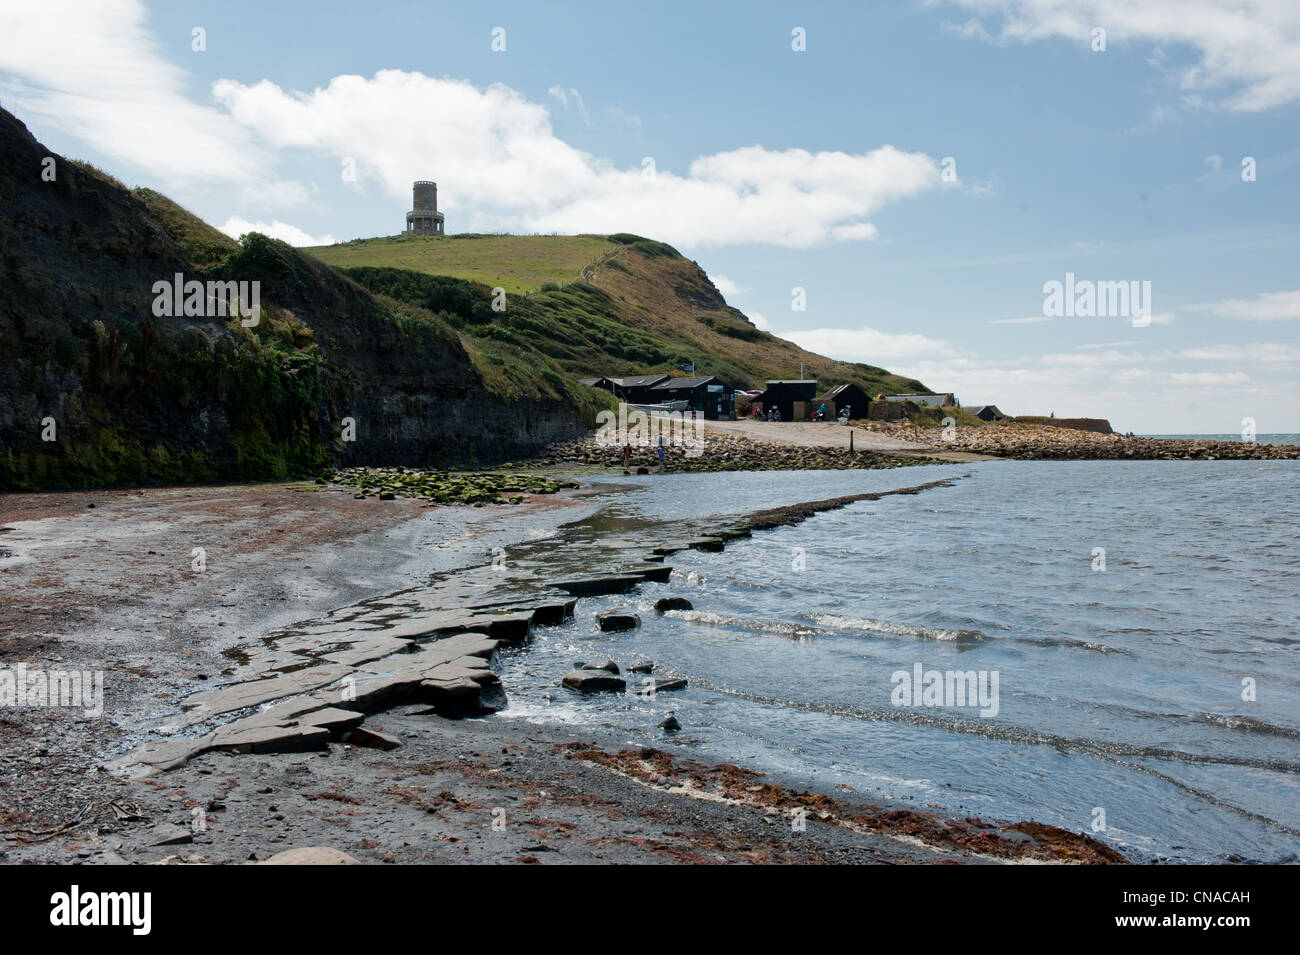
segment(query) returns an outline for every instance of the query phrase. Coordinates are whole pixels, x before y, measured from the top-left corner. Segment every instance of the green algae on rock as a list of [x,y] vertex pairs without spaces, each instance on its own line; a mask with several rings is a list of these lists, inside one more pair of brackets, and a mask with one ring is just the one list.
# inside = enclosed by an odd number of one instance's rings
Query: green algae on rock
[[382,500],[390,500],[396,497],[416,497],[440,504],[522,503],[524,494],[552,494],[563,488],[578,488],[577,482],[521,473],[429,471],[405,467],[377,468],[354,467],[335,471],[319,479],[318,483],[355,489],[355,497],[377,496]]

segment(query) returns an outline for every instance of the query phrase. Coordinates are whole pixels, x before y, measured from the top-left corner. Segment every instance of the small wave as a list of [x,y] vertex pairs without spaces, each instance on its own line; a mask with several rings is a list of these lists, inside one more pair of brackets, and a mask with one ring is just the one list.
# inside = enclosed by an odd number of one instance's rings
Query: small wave
[[823,613],[812,614],[812,619],[820,625],[838,630],[865,630],[899,636],[911,636],[926,640],[962,643],[980,642],[989,639],[984,633],[974,630],[934,628],[891,621],[862,618]]
[[791,622],[721,614],[705,611],[669,611],[664,615],[690,622],[709,626],[728,627],[795,637],[814,636],[825,632],[815,628]]
[[1095,654],[1118,654],[1122,656],[1132,656],[1132,651],[1125,650],[1125,648],[1108,646],[1108,644],[1091,641],[1061,641],[1061,639],[1050,639],[1050,641],[1040,641],[1040,643],[1046,643],[1052,646],[1070,647],[1076,650],[1090,650]]
[[1204,720],[1216,726],[1223,728],[1275,735],[1287,738],[1300,739],[1300,731],[1265,722],[1254,718],[1229,714],[1214,714],[1206,713],[1201,715]]

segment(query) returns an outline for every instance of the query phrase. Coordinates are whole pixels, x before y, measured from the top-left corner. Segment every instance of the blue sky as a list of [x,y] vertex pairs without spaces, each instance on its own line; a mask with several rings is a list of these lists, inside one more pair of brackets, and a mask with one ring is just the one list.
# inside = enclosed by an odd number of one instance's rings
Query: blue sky
[[[638,232],[671,242],[705,268],[732,302],[761,325],[824,354],[886,366],[973,403],[995,402],[1007,412],[1108,416],[1117,428],[1149,432],[1238,432],[1250,416],[1261,433],[1300,430],[1300,3],[1144,2],[1141,6],[1109,0],[861,4],[716,4],[156,3],[108,0],[90,5],[0,5],[0,100],[55,151],[91,160],[133,185],[152,185],[233,234],[254,227],[296,242],[389,234],[400,230],[413,178],[435,178],[449,231]],[[1043,285],[1073,272],[1078,280],[1151,282],[1151,322],[1116,316],[1046,318]],[[806,311],[792,310],[793,288],[806,290]],[[1242,158],[1254,160],[1255,181],[1242,181]],[[807,49],[792,50],[793,29],[803,28]],[[1105,50],[1095,50],[1094,28],[1106,29]],[[496,27],[504,29],[505,50],[492,49]]]

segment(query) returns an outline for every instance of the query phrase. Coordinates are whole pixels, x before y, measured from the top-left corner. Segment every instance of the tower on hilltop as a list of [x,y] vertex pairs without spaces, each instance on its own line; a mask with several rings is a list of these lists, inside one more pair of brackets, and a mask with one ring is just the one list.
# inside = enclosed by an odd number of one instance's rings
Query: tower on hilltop
[[406,232],[414,234],[444,235],[444,215],[437,210],[437,183],[430,181],[415,181],[413,185],[413,208],[406,215]]

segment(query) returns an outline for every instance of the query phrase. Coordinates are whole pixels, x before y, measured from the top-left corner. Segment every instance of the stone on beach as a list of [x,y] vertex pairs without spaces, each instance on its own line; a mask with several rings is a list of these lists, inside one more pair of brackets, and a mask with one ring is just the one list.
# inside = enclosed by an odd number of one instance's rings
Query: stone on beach
[[302,847],[279,852],[267,859],[258,861],[256,865],[361,865],[359,861],[347,853],[330,847]]
[[655,692],[679,690],[686,688],[688,684],[686,679],[682,678],[664,678],[652,680],[652,684]]
[[625,680],[602,669],[589,670],[583,669],[571,671],[563,679],[563,685],[570,689],[584,693],[609,691],[624,692],[626,688]]
[[693,610],[693,605],[689,599],[682,597],[664,597],[656,601],[654,608],[658,613],[662,614],[668,611],[677,610]]
[[640,620],[638,615],[630,611],[605,611],[597,615],[598,625],[603,632],[621,632],[635,629],[640,626]]
[[343,742],[354,745],[385,750],[396,749],[402,745],[400,740],[390,735],[377,730],[358,727],[344,734]]

